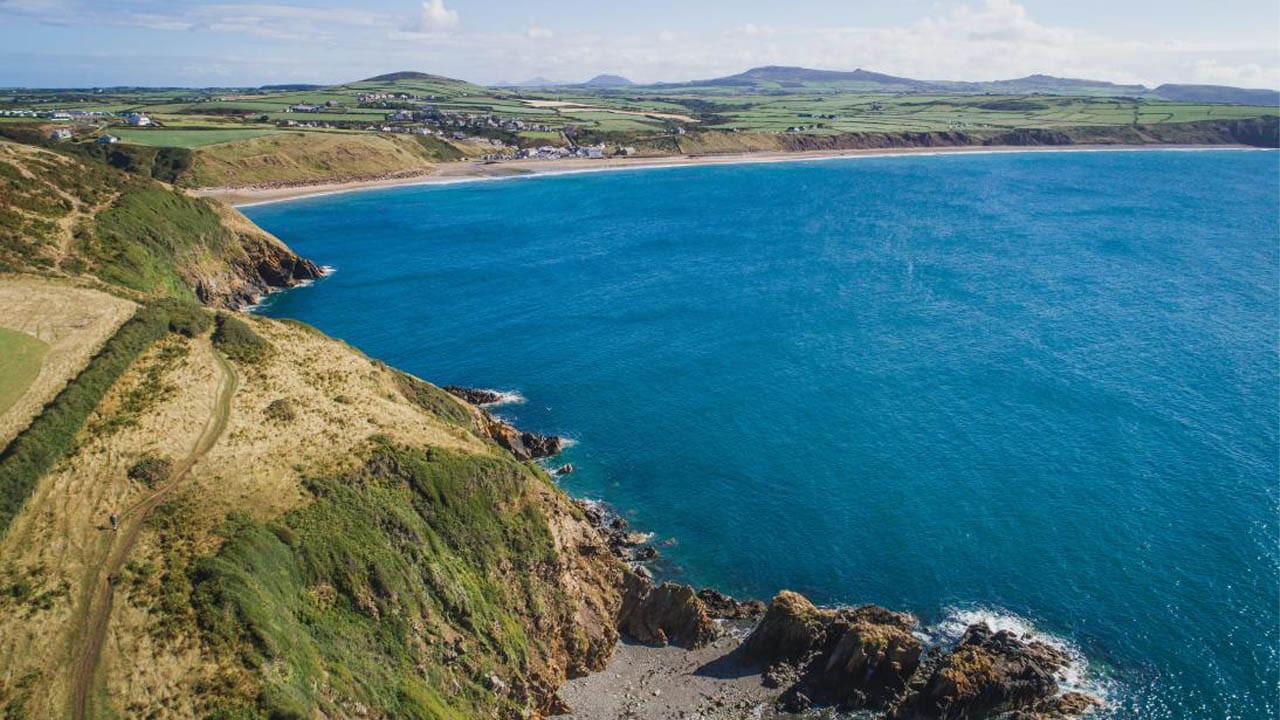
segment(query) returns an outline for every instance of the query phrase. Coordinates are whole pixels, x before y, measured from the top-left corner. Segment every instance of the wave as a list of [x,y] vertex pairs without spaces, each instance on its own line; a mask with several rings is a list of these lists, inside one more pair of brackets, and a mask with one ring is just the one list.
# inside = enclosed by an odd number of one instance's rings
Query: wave
[[945,609],[943,618],[936,624],[924,628],[923,634],[928,642],[946,645],[956,643],[970,625],[983,622],[993,631],[1009,631],[1025,641],[1036,641],[1052,647],[1064,653],[1069,659],[1068,665],[1057,672],[1057,679],[1063,692],[1080,692],[1096,697],[1106,706],[1111,705],[1112,682],[1091,672],[1088,659],[1076,644],[1068,639],[1040,629],[1030,620],[1003,609],[976,605],[965,607],[950,607]]
[[523,404],[527,402],[527,398],[517,391],[513,390],[501,390],[486,388],[480,388],[484,392],[491,393],[499,397],[498,399],[487,403],[481,403],[479,407],[495,407],[509,405]]

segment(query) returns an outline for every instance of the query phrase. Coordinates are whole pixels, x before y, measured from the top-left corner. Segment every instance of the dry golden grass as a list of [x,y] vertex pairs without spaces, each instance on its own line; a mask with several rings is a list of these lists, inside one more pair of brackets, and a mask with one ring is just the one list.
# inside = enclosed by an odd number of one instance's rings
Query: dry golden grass
[[22,396],[0,416],[0,446],[5,445],[24,428],[46,403],[56,395],[87,363],[121,324],[131,317],[136,308],[132,302],[101,292],[54,281],[28,277],[0,277],[0,325],[24,332],[49,344],[40,372]]
[[[183,579],[181,564],[197,553],[215,550],[220,539],[213,531],[230,511],[271,519],[308,501],[299,478],[346,467],[359,461],[354,450],[379,433],[401,442],[475,453],[497,452],[493,445],[418,408],[396,390],[392,371],[339,342],[299,325],[246,317],[245,321],[274,347],[269,356],[253,364],[233,363],[237,380],[226,428],[205,455],[200,454],[185,481],[164,498],[171,503],[149,519],[130,555],[116,590],[93,691],[95,713],[109,708],[120,715],[177,718],[198,716],[196,687],[207,688],[226,681],[230,659],[210,656],[187,619],[156,600],[166,590],[166,572]],[[224,376],[207,338],[186,339],[172,334],[143,355],[110,391],[81,432],[79,448],[42,480],[0,544],[0,590],[22,584],[30,588],[19,597],[0,593],[0,708],[16,697],[30,717],[58,717],[68,712],[92,594],[120,537],[109,529],[109,513],[122,513],[122,527],[136,520],[129,513],[153,491],[126,475],[140,458],[154,456],[178,461],[190,456],[214,415]],[[278,412],[283,399],[291,413]],[[178,632],[160,631],[178,624]]]

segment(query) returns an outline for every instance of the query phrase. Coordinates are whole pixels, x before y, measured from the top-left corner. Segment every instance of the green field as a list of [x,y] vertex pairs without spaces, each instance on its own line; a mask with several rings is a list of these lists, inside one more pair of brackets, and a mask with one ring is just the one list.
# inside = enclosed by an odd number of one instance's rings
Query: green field
[[190,148],[249,139],[274,134],[279,131],[268,129],[206,128],[171,129],[167,128],[145,129],[113,129],[108,132],[125,142],[156,147],[171,147]]
[[25,333],[0,326],[0,414],[8,411],[26,391],[39,374],[43,360],[49,348],[48,344],[41,340]]

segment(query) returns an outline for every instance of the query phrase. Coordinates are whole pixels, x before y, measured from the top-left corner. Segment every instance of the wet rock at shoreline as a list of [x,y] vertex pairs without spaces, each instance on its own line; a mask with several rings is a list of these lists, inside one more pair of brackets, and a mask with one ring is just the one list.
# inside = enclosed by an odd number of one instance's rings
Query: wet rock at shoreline
[[952,649],[944,654],[918,691],[906,699],[892,716],[896,720],[980,720],[999,717],[1017,710],[1025,720],[1074,717],[1092,707],[1097,701],[1089,696],[1073,693],[1059,697],[1056,674],[1070,663],[1069,657],[1058,649],[1037,641],[1025,641],[1008,631],[993,632],[984,622],[970,626]]
[[504,395],[492,390],[476,388],[470,388],[453,385],[444,385],[441,389],[462,400],[478,406],[497,404],[504,400]]
[[798,713],[816,705],[840,710],[878,709],[894,720],[983,720],[1001,718],[1024,720],[1062,720],[1075,717],[1100,704],[1095,698],[1079,693],[1060,694],[1057,676],[1071,661],[1060,649],[1004,631],[994,632],[983,623],[971,625],[951,648],[928,651],[913,632],[917,622],[912,616],[869,605],[851,609],[820,609],[795,592],[782,591],[771,602],[762,620],[740,648],[744,663],[763,668],[763,682],[770,687],[785,688],[777,701],[778,710]]
[[706,607],[710,616],[717,619],[740,620],[760,618],[766,611],[766,607],[763,602],[756,600],[739,601],[708,587],[698,591],[698,597]]
[[538,459],[551,457],[560,453],[565,445],[562,438],[555,436],[529,432],[522,432],[519,437],[522,444],[532,459]]
[[571,464],[565,464],[556,469],[554,473],[557,477],[562,477],[573,473],[577,469]]

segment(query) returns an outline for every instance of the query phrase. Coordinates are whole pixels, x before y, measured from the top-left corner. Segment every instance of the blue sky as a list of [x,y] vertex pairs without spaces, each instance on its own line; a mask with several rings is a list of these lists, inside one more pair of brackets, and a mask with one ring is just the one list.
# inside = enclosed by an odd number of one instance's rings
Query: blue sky
[[0,0],[0,86],[191,85],[250,85],[292,82],[340,82],[397,70],[421,70],[486,83],[542,77],[575,82],[606,71],[641,81],[674,81],[720,76],[767,63],[835,69],[863,68],[927,79],[1000,79],[1038,73],[1142,83],[1189,82],[1280,88],[1280,4],[1273,0],[1164,0],[1160,2],[1001,0],[859,2],[855,0],[650,0],[646,2],[457,0],[229,0],[223,3],[177,0]]

